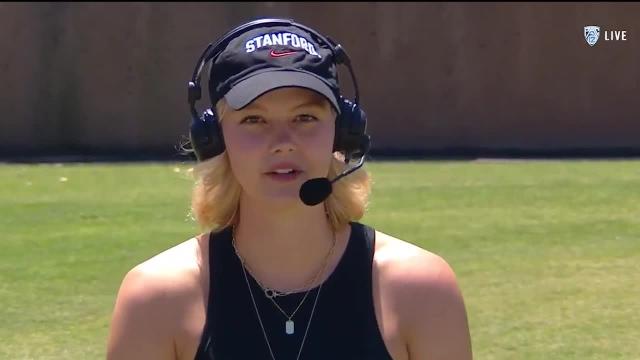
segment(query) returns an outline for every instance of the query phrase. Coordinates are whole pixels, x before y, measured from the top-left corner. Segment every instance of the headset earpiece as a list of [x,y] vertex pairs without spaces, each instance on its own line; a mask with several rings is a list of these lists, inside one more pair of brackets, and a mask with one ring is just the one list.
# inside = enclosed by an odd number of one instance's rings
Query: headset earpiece
[[341,96],[339,104],[341,108],[341,113],[336,120],[336,130],[334,142],[334,151],[342,151],[345,155],[345,162],[348,163],[351,158],[356,158],[364,156],[369,150],[370,146],[370,136],[366,134],[367,117],[364,111],[355,103]]
[[211,109],[207,109],[200,118],[194,118],[191,125],[190,134],[190,138],[196,156],[199,161],[203,161],[221,154],[225,149],[224,139],[217,116],[215,114]]

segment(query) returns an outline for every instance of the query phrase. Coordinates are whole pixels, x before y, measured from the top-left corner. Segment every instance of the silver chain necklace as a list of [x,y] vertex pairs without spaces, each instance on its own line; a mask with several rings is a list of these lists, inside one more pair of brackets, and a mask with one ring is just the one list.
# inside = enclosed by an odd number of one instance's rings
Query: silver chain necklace
[[[287,319],[285,323],[285,332],[289,335],[293,334],[295,330],[295,324],[293,318],[304,302],[312,289],[310,286],[315,283],[320,276],[325,271],[329,259],[333,253],[336,245],[336,240],[335,231],[333,234],[333,241],[331,249],[325,258],[322,266],[311,281],[302,288],[285,292],[281,292],[264,286],[262,284],[246,265],[242,257],[239,253],[235,245],[235,227],[232,234],[232,243],[234,250],[242,265],[243,271],[251,273],[253,277],[260,287],[261,287],[265,294],[278,309]],[[279,305],[274,298],[278,296],[288,295],[299,291],[305,288],[309,288],[306,292],[303,298],[291,315],[288,315]]]
[[[232,244],[237,255],[240,260],[246,284],[249,291],[256,314],[261,327],[262,332],[269,350],[272,360],[276,360],[263,324],[259,312],[248,278],[244,262],[235,245],[235,226],[232,230]],[[287,334],[293,334],[294,330],[294,324],[292,318],[298,310],[312,289],[308,289],[304,297],[292,315],[288,316],[273,299],[278,294],[289,294],[298,290],[285,293],[275,291],[275,290],[263,287],[254,275],[254,278],[263,290],[267,298],[269,298],[288,319],[285,325],[285,330]],[[309,320],[297,355],[296,360],[299,359],[311,324],[319,296],[324,283],[323,281],[318,288]],[[336,237],[334,231],[332,248],[327,256],[321,269],[316,275],[311,284],[315,282],[320,275],[325,269],[329,259],[335,248],[336,244]],[[268,296],[272,294],[276,294],[273,296]]]
[[[251,287],[248,280],[244,265],[242,265],[243,272],[248,289],[251,296],[252,302],[255,310],[267,345],[272,359],[275,360],[275,356],[274,355],[259,313],[253,294]],[[312,321],[316,306],[323,283],[318,289],[312,310],[301,344],[297,355],[296,360],[299,360],[304,345],[311,322]]]

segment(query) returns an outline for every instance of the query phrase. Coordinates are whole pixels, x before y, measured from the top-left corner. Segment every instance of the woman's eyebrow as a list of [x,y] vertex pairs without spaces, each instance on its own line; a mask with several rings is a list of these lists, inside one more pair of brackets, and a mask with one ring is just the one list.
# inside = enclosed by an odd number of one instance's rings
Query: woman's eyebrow
[[314,107],[322,109],[324,108],[324,103],[321,102],[316,100],[312,100],[305,102],[294,107],[293,110],[296,110],[305,107]]

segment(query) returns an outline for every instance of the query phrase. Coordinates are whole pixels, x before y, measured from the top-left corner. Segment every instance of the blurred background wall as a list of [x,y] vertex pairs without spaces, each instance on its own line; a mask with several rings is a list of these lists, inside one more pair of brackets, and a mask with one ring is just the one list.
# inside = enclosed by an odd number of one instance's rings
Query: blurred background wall
[[[486,155],[640,155],[640,4],[634,3],[287,3],[0,3],[0,157],[117,155],[132,159],[139,156],[172,157],[182,137],[188,135],[189,115],[185,90],[196,62],[206,45],[241,23],[260,17],[288,17],[314,28],[340,42],[350,54],[360,84],[362,104],[369,117],[368,130],[373,140],[373,155]],[[600,38],[594,47],[587,45],[582,29],[587,25],[601,26]],[[604,41],[606,30],[626,31],[627,41]],[[339,69],[346,95],[352,94],[347,70]],[[200,111],[209,104],[199,101]]]

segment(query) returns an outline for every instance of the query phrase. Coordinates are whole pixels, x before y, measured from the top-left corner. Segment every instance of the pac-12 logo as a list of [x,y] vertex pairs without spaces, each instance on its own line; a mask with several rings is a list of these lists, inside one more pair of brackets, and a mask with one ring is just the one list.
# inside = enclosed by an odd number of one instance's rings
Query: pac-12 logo
[[[584,37],[588,45],[593,47],[597,42],[600,37],[600,27],[592,25],[593,26],[584,26]],[[604,41],[627,41],[627,30],[603,30],[604,36]]]
[[588,45],[593,46],[595,45],[599,38],[600,32],[600,27],[598,26],[585,26],[584,29],[584,36],[586,41]]

